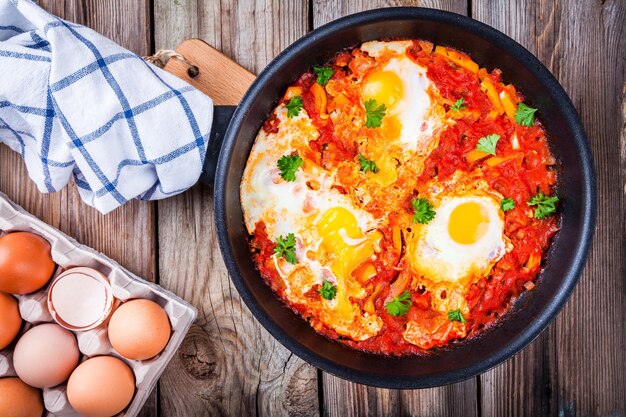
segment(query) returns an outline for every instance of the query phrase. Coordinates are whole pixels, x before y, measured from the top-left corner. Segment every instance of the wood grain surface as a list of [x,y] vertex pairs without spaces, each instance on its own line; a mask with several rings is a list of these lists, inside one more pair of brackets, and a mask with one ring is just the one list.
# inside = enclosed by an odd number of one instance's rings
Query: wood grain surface
[[[61,230],[81,242],[102,252],[121,263],[132,272],[151,281],[155,280],[156,253],[155,204],[135,200],[105,216],[82,203],[76,187],[73,183],[60,192],[42,195],[28,176],[24,165],[18,154],[13,152],[6,146],[0,144],[0,190],[5,193],[14,201],[39,218]],[[62,18],[86,25],[107,36],[136,53],[144,55],[150,52],[152,23],[149,12],[148,2],[141,1],[134,5],[124,0],[68,0],[64,1],[50,0],[40,0],[39,5]],[[140,416],[155,416],[157,411],[157,394],[155,390],[148,400]]]
[[483,414],[487,416],[561,415],[623,415],[626,411],[626,362],[623,356],[625,344],[626,296],[623,237],[624,233],[624,174],[620,167],[620,134],[622,126],[621,96],[625,80],[626,36],[626,1],[579,2],[510,0],[497,2],[481,1],[473,3],[473,16],[508,34],[536,55],[552,72],[568,93],[580,114],[592,146],[598,178],[598,220],[593,246],[586,268],[571,298],[554,323],[528,348],[508,362],[481,377]]
[[[172,362],[161,381],[161,392],[172,392],[161,400],[161,416],[247,415],[282,416],[318,416],[319,411],[317,371],[286,350],[259,325],[245,306],[230,282],[218,248],[213,220],[213,200],[210,188],[198,186],[183,195],[158,203],[158,216],[160,283],[190,301],[200,309],[199,319],[184,343],[179,356]],[[259,72],[271,58],[306,32],[308,10],[304,2],[281,3],[268,1],[244,2],[222,0],[207,3],[159,1],[155,3],[155,35],[157,48],[170,48],[180,40],[192,37],[202,38],[253,72]],[[192,26],[173,26],[169,22],[194,21]]]
[[401,5],[434,7],[472,16],[510,35],[537,56],[559,80],[580,112],[591,143],[598,175],[598,224],[590,259],[573,296],[553,324],[519,355],[479,377],[441,388],[406,391],[377,389],[351,383],[316,370],[287,351],[255,321],[230,283],[215,237],[212,190],[200,184],[176,197],[154,203],[134,201],[104,217],[82,203],[73,185],[56,194],[40,194],[27,176],[22,160],[4,146],[0,146],[0,190],[43,220],[112,257],[136,273],[161,284],[199,307],[199,317],[145,408],[141,416],[523,416],[626,416],[626,403],[626,259],[625,201],[626,197],[626,4],[623,0],[581,1],[543,0],[440,0],[418,1],[350,0],[63,0],[42,0],[39,4],[66,19],[87,25],[143,56],[157,49],[172,49],[187,38],[201,38],[255,74],[289,44],[312,29],[341,16],[370,8]]

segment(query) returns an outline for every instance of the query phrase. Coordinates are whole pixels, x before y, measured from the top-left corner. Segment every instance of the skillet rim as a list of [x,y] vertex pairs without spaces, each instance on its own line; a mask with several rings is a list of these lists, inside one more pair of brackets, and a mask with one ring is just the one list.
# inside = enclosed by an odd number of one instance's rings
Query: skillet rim
[[[476,376],[502,363],[520,351],[532,341],[554,320],[569,298],[579,279],[586,262],[595,228],[596,214],[596,175],[590,146],[581,120],[568,95],[550,72],[537,58],[521,45],[497,29],[463,15],[436,9],[416,7],[393,7],[382,9],[375,9],[346,16],[330,22],[308,33],[290,45],[272,60],[259,75],[246,93],[231,119],[218,160],[214,186],[215,217],[220,248],[231,279],[241,297],[254,316],[270,334],[288,349],[307,362],[324,371],[348,380],[372,386],[400,389],[426,388],[450,384]],[[527,328],[496,351],[495,355],[486,360],[476,362],[467,367],[437,374],[414,378],[381,376],[357,370],[329,360],[309,349],[279,327],[261,307],[243,279],[229,243],[225,194],[227,177],[234,146],[244,121],[256,96],[261,92],[266,83],[278,73],[281,66],[290,56],[308,48],[317,40],[338,31],[367,24],[412,19],[423,19],[461,27],[506,50],[540,81],[561,107],[560,111],[574,134],[571,138],[571,143],[581,160],[582,186],[584,194],[580,200],[581,217],[580,221],[581,237],[572,249],[572,259],[553,300]]]

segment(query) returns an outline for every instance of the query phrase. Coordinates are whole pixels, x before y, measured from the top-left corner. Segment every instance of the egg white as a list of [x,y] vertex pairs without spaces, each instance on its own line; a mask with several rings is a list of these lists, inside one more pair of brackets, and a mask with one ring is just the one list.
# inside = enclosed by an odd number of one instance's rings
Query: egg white
[[433,102],[427,91],[435,88],[431,81],[427,77],[425,69],[406,57],[392,59],[385,65],[384,70],[395,72],[403,82],[404,97],[389,111],[389,115],[395,115],[399,120],[402,127],[399,140],[405,148],[423,155],[429,150],[434,139],[434,131],[443,124],[443,119],[436,116]]
[[[291,154],[299,148],[308,147],[308,141],[316,139],[319,133],[303,110],[295,118],[288,118],[284,109],[278,112],[279,128],[277,133],[268,134],[261,129],[252,149],[241,183],[241,200],[244,211],[244,220],[249,233],[254,233],[257,222],[264,220],[268,237],[273,238],[291,233],[298,233],[309,227],[305,220],[314,222],[316,216],[333,207],[346,207],[354,214],[362,231],[375,228],[376,224],[372,216],[367,212],[354,206],[350,198],[331,188],[335,181],[333,173],[322,169],[309,161],[296,171],[295,181],[285,181],[280,175],[277,162],[282,156]],[[307,183],[315,183],[315,190],[310,189]]]
[[389,71],[395,73],[402,80],[403,90],[403,97],[387,111],[385,117],[397,117],[401,125],[401,132],[398,140],[406,150],[415,152],[419,155],[425,155],[437,145],[435,131],[445,124],[445,110],[432,99],[431,95],[439,95],[436,85],[427,77],[427,69],[412,60],[406,55],[406,50],[413,42],[405,41],[383,42],[373,41],[362,44],[361,49],[373,57],[378,57],[385,52],[394,55],[390,60],[374,71]]
[[[411,239],[407,250],[410,263],[419,273],[433,282],[452,282],[463,281],[467,278],[481,277],[488,273],[491,268],[507,251],[508,246],[504,231],[504,218],[499,206],[499,202],[491,196],[483,195],[466,195],[462,196],[444,196],[435,207],[436,215],[432,221],[424,225],[417,225],[413,228],[416,232]],[[475,242],[471,244],[462,244],[457,242],[450,236],[448,228],[451,214],[456,207],[466,202],[473,202],[479,204],[487,215],[488,221],[487,228],[483,235]]]
[[391,52],[397,54],[404,54],[408,48],[412,45],[412,40],[401,40],[399,41],[371,41],[362,43],[360,49],[365,52],[370,56],[376,58],[380,57],[383,53],[387,53]]
[[[317,138],[319,134],[303,109],[298,116],[289,119],[283,107],[277,110],[278,132],[269,134],[261,129],[252,149],[242,180],[240,194],[246,227],[250,234],[254,233],[257,223],[262,221],[265,225],[268,238],[274,242],[280,236],[285,237],[292,232],[296,238],[296,256],[298,263],[294,265],[275,255],[273,259],[277,271],[285,284],[285,297],[293,303],[304,304],[319,311],[316,317],[338,333],[359,340],[364,340],[376,334],[382,326],[380,318],[363,313],[356,304],[340,306],[339,293],[347,294],[352,298],[366,297],[366,292],[360,285],[350,282],[348,288],[340,287],[335,300],[322,300],[314,305],[306,294],[316,285],[322,285],[325,280],[334,285],[341,281],[335,276],[327,259],[321,260],[314,257],[323,241],[316,228],[325,212],[333,208],[341,207],[346,209],[353,215],[360,230],[364,235],[377,227],[377,222],[370,213],[356,206],[349,196],[342,194],[332,187],[335,182],[333,173],[324,170],[310,161],[305,160],[304,165],[296,171],[295,181],[286,181],[280,177],[277,161],[282,157],[309,146],[308,142]],[[365,239],[354,239],[340,233],[345,244],[356,246]]]

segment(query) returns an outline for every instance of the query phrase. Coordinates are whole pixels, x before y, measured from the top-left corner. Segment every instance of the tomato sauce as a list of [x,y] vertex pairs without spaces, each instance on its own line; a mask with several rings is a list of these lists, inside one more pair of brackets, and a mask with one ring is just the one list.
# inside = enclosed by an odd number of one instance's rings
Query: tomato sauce
[[[524,289],[532,289],[533,283],[541,269],[544,256],[559,226],[558,215],[542,219],[534,218],[527,203],[537,193],[551,194],[557,180],[554,160],[549,149],[545,132],[540,123],[527,127],[515,123],[503,113],[493,117],[493,104],[481,88],[481,77],[489,79],[498,91],[515,91],[513,87],[503,84],[499,69],[488,73],[481,69],[478,74],[460,66],[416,42],[408,54],[411,59],[427,69],[427,75],[437,88],[443,98],[453,102],[462,96],[467,110],[466,115],[440,132],[438,145],[425,160],[423,171],[418,179],[418,185],[434,179],[445,180],[458,171],[471,172],[480,167],[484,178],[495,191],[515,201],[515,208],[505,212],[504,232],[514,247],[496,263],[488,275],[475,281],[464,295],[470,310],[467,320],[467,337],[475,337],[501,317]],[[408,314],[398,317],[390,315],[385,309],[385,300],[390,293],[392,283],[399,278],[404,267],[400,251],[394,247],[391,227],[382,231],[381,250],[374,264],[378,274],[367,283],[367,288],[378,291],[373,305],[384,326],[377,336],[359,342],[343,337],[317,320],[302,306],[290,306],[307,319],[319,333],[357,349],[386,354],[424,354],[425,350],[406,341],[402,336],[408,320],[432,324],[431,347],[448,345],[456,337],[454,332],[441,333],[441,326],[431,306],[431,293],[421,289],[409,289],[413,300]],[[306,72],[295,84],[303,89],[303,106],[321,135],[310,143],[311,152],[317,154],[323,167],[332,168],[336,163],[354,158],[357,152],[354,144],[343,141],[337,137],[332,121],[328,118],[323,118],[316,108],[314,95],[309,91],[316,79],[312,72]],[[263,224],[259,223],[251,241],[254,258],[261,274],[270,286],[283,299],[284,286],[272,260],[275,243],[268,238]],[[468,161],[467,154],[475,149],[480,138],[493,133],[500,135],[501,139],[497,144],[497,156],[502,162],[495,164],[483,164],[479,161]],[[349,77],[352,54],[343,51],[333,62],[334,78]],[[268,131],[274,128],[274,118],[265,123]],[[406,211],[410,210],[410,198],[407,199]],[[519,101],[524,100],[520,93],[516,93]],[[317,291],[312,291],[311,297],[318,296]],[[363,307],[365,299],[357,302]]]

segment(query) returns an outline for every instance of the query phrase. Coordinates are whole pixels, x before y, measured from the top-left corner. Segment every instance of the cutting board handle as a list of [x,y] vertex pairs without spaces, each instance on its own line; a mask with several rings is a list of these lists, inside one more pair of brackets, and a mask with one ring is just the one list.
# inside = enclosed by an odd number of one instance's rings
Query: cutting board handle
[[209,96],[215,104],[213,122],[207,148],[207,154],[200,178],[201,182],[212,186],[214,182],[217,163],[223,140],[228,126],[235,109],[256,77],[249,71],[205,42],[199,39],[188,39],[180,44],[175,51],[185,59],[173,58],[169,59],[164,69],[184,80]]

